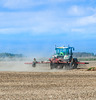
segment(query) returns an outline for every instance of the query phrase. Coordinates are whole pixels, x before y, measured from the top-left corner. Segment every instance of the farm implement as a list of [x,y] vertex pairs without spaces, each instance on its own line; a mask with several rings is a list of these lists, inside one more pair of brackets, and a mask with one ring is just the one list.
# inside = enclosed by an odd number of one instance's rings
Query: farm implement
[[40,64],[45,64],[50,63],[50,67],[51,69],[55,68],[64,69],[62,68],[69,69],[76,69],[79,64],[90,64],[87,62],[79,62],[77,58],[73,58],[73,53],[74,47],[68,47],[70,46],[66,47],[62,46],[64,47],[55,47],[55,49],[56,53],[50,58],[49,59],[49,60],[45,62],[46,61],[37,62],[35,58],[34,61],[31,63],[24,63],[27,64],[32,64],[33,67],[35,67],[37,63]]

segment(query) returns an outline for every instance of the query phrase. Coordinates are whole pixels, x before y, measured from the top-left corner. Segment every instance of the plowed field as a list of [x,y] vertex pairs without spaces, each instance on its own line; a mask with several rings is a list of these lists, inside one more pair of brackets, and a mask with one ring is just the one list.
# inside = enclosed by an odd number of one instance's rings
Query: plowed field
[[96,73],[95,71],[75,70],[68,70],[70,71],[56,72],[0,72],[0,100],[96,100]]

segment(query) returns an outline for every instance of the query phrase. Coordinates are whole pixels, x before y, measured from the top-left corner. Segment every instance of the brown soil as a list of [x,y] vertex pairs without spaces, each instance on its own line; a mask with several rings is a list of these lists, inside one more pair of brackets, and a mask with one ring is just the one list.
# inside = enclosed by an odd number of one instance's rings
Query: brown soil
[[96,100],[96,71],[74,70],[68,70],[70,71],[56,72],[0,72],[0,100]]

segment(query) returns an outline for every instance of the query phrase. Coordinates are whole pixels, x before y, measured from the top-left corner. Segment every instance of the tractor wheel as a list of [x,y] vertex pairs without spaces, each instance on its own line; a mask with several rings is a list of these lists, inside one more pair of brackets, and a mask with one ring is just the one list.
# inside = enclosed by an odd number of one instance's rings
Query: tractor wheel
[[76,69],[78,64],[74,63],[76,62],[71,62],[70,65],[70,69]]
[[78,62],[77,58],[72,58],[71,63],[69,65],[70,69],[76,69],[78,65],[76,62]]
[[69,66],[70,69],[73,69],[74,65],[74,63],[72,61]]
[[74,63],[73,69],[77,69],[77,65],[79,64]]
[[78,64],[75,62],[78,62],[78,59],[76,58],[73,59],[74,63],[74,67],[72,68],[77,69]]

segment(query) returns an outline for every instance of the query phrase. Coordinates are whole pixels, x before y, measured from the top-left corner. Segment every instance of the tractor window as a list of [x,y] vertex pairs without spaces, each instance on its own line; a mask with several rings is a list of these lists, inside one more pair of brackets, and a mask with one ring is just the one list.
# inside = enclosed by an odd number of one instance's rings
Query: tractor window
[[60,54],[61,52],[65,55],[68,55],[69,53],[69,49],[67,48],[61,49],[57,48],[56,50],[56,54]]

